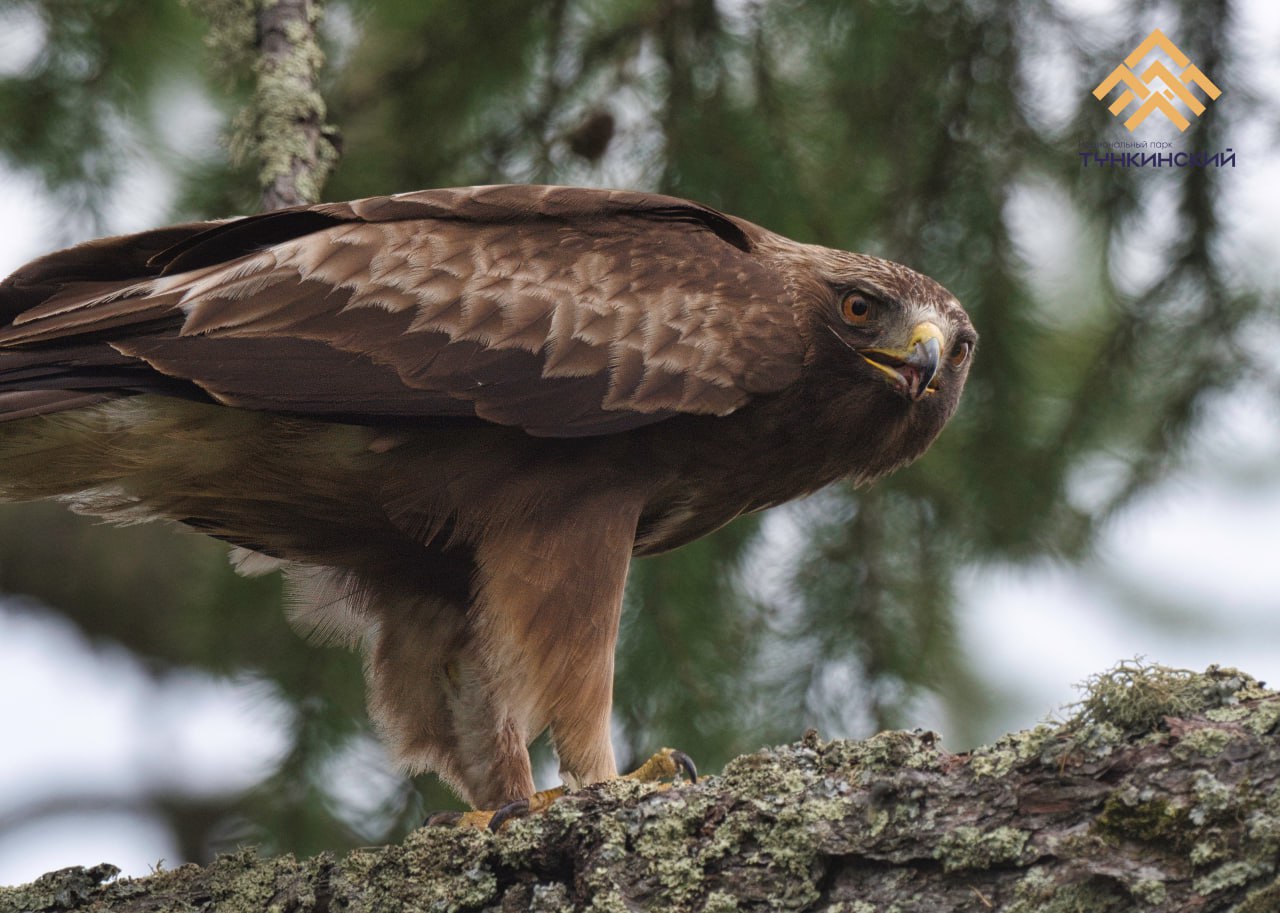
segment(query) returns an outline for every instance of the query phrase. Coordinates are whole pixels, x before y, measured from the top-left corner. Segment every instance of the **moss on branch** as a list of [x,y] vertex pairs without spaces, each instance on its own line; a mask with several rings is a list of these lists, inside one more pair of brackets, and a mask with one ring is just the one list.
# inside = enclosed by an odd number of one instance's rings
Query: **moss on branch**
[[234,120],[229,146],[234,161],[257,161],[263,211],[318,201],[325,181],[338,159],[338,130],[326,122],[326,106],[318,86],[324,59],[318,32],[323,16],[323,0],[187,0],[210,22],[206,42],[215,54],[217,68],[233,81],[246,72],[254,75],[251,99]]
[[621,780],[575,792],[541,815],[511,822],[500,834],[442,828],[414,830],[401,845],[360,850],[343,857],[260,859],[250,850],[142,878],[114,880],[110,865],[52,873],[28,886],[0,890],[0,913],[22,910],[501,910],[845,910],[1006,910],[1014,913],[1083,911],[1274,911],[1280,892],[1275,863],[1280,857],[1280,740],[1280,698],[1240,671],[1216,668],[1199,675],[1132,663],[1095,678],[1076,715],[1058,726],[1043,725],[966,754],[948,754],[931,732],[886,732],[864,741],[823,741],[812,731],[797,743],[740,757],[716,777],[666,790]]

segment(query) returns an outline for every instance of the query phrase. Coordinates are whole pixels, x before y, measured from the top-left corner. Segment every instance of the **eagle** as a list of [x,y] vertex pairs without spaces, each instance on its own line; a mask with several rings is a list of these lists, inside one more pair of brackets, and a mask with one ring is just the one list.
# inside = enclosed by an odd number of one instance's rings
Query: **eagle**
[[283,569],[292,588],[294,621],[312,635],[364,650],[370,714],[394,757],[411,773],[433,771],[476,809],[506,809],[535,795],[527,745],[548,729],[566,785],[575,786],[617,777],[610,727],[615,645],[630,559],[676,549],[743,515],[798,498],[843,478],[866,484],[922,455],[957,409],[978,336],[960,302],[933,279],[882,258],[803,244],[698,203],[656,194],[550,186],[501,185],[431,190],[308,206],[95,240],[36,259],[0,283],[0,499],[59,499],[79,511],[121,523],[162,520],[225,540],[245,574]]

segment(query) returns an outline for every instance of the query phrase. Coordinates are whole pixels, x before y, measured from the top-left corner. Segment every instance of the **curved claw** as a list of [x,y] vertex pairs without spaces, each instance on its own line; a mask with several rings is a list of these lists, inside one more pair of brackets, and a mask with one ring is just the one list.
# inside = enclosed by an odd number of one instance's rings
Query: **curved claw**
[[513,818],[523,817],[529,814],[531,808],[529,799],[520,799],[509,803],[497,809],[493,814],[487,826],[490,831],[497,832],[505,822]]
[[463,817],[463,813],[458,811],[441,811],[428,814],[422,824],[423,827],[446,826],[457,826],[461,821]]
[[670,756],[672,760],[676,765],[686,776],[690,782],[696,784],[698,780],[696,765],[690,756],[683,752],[678,750],[673,750]]
[[675,778],[682,774],[692,783],[697,783],[697,771],[693,760],[684,752],[670,748],[663,748],[630,773],[623,775],[623,778],[644,782],[657,782]]

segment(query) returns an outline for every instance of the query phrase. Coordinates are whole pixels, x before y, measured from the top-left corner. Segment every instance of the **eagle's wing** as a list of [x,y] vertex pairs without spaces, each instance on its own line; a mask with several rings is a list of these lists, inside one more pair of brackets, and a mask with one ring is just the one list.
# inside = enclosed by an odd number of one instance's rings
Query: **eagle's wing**
[[[527,186],[432,191],[296,209],[237,220],[182,226],[83,245],[36,261],[0,284],[0,391],[66,391],[68,404],[102,393],[154,392],[210,398],[223,404],[356,421],[473,416],[548,436],[578,436],[625,430],[678,413],[726,415],[757,394],[781,390],[799,375],[803,353],[784,278],[752,249],[761,229],[685,200],[639,193]],[[31,396],[17,401],[31,414]]]

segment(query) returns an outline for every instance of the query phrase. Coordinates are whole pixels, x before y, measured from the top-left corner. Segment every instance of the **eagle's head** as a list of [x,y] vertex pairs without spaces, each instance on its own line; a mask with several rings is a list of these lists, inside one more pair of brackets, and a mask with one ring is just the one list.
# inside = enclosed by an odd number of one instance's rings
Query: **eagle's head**
[[819,421],[848,439],[859,457],[854,476],[867,481],[908,463],[923,454],[957,409],[979,337],[960,302],[938,282],[900,264],[866,255],[788,242],[789,249],[775,252],[788,260],[796,317],[805,338],[805,388],[825,404]]

